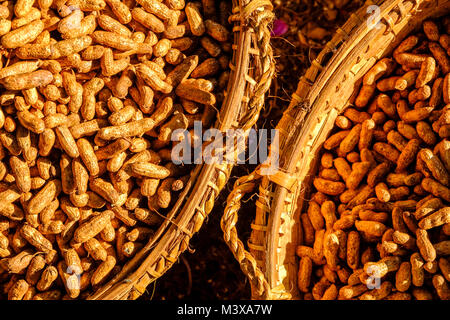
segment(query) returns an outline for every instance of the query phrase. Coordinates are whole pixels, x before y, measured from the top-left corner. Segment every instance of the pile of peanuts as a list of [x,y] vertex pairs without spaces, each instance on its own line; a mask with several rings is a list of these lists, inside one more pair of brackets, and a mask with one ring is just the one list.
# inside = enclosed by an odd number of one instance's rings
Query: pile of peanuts
[[206,129],[214,120],[230,75],[229,60],[232,50],[232,40],[228,18],[231,13],[231,2],[208,0],[187,3],[183,0],[19,0],[0,2],[0,171],[0,299],[25,300],[66,299],[85,298],[116,274],[151,238],[189,179],[190,166],[178,166],[171,162],[171,150],[179,141],[171,141],[172,132],[177,129],[193,130],[194,122],[199,120]]
[[450,300],[450,262],[450,173],[450,17],[445,17],[438,21],[424,20],[422,29],[404,39],[393,52],[392,56],[381,59],[364,75],[361,86],[350,99],[351,103],[335,121],[335,127],[323,145],[318,172],[313,179],[314,190],[305,212],[300,217],[302,228],[302,242],[295,251],[299,257],[298,287],[305,300],[411,300]]

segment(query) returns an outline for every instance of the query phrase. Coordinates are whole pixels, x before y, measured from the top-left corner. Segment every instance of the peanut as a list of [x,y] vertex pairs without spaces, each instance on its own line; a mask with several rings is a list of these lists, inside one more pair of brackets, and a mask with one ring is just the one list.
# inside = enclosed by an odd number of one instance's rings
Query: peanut
[[[0,284],[9,283],[5,293],[12,299],[68,299],[83,298],[103,284],[140,250],[163,222],[160,213],[170,210],[177,194],[187,185],[190,177],[187,171],[171,166],[171,134],[178,129],[192,130],[195,121],[201,121],[205,128],[213,123],[216,105],[221,104],[230,74],[231,34],[225,16],[231,7],[209,1],[189,2],[182,0],[123,0],[20,0],[7,1],[0,6],[0,32],[2,45],[5,49],[1,55],[6,64],[0,68],[0,85],[6,90],[1,94],[0,129],[0,264],[5,272],[0,278]],[[325,297],[337,296],[337,290],[331,288]]]
[[[318,156],[321,166],[316,174],[312,173],[312,190],[314,194],[300,217],[304,240],[297,248],[297,254],[303,261],[309,258],[312,265],[308,270],[307,282],[299,276],[299,288],[305,295],[317,300],[330,297],[339,299],[386,300],[416,300],[448,299],[449,264],[446,256],[450,252],[448,239],[450,220],[448,205],[450,201],[448,144],[450,117],[447,105],[450,101],[450,64],[446,51],[450,46],[449,36],[440,32],[439,24],[427,19],[423,24],[424,37],[431,40],[421,44],[422,36],[410,35],[395,49],[392,56],[380,60],[362,77],[362,85],[354,94],[354,107],[348,107],[335,119],[335,130],[323,143],[323,152]],[[348,267],[353,270],[353,274],[338,280],[338,271]],[[374,278],[382,280],[380,288],[371,290],[368,286]]]

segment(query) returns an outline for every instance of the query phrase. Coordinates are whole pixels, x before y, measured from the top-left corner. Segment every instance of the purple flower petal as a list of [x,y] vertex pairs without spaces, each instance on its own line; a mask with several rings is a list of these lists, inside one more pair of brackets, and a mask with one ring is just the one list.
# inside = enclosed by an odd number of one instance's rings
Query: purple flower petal
[[281,36],[285,34],[288,30],[289,28],[288,24],[284,21],[280,19],[278,19],[274,21],[273,25],[273,29],[271,32],[271,36]]

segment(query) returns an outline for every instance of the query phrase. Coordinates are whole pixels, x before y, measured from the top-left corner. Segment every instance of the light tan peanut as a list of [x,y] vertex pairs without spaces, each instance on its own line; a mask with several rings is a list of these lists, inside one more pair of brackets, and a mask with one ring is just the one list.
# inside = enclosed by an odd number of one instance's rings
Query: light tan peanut
[[435,156],[431,150],[429,149],[422,149],[419,153],[419,155],[424,162],[425,164],[431,172],[434,178],[439,181],[442,185],[448,186],[450,182],[450,178],[448,173],[447,171],[440,160],[439,157]]
[[425,263],[424,262],[424,261],[418,252],[416,252],[411,255],[410,260],[411,265],[412,281],[413,285],[420,287],[423,285],[424,281],[424,271],[423,267]]
[[89,171],[92,176],[96,176],[99,172],[99,170],[98,161],[93,148],[89,141],[83,138],[77,140],[77,145],[79,152],[81,158],[86,167]]
[[117,0],[105,0],[105,1],[111,8],[114,13],[122,24],[127,24],[131,21],[132,17],[129,8],[126,4],[121,1]]
[[154,233],[151,229],[144,227],[138,227],[136,228],[135,228],[131,231],[127,233],[126,238],[127,236],[128,241],[133,241],[131,242],[137,241],[141,241],[147,239],[148,239],[148,237]]
[[68,198],[65,197],[61,199],[60,204],[61,208],[70,220],[76,221],[80,219],[81,214],[79,209],[77,208],[79,207],[74,206]]
[[62,296],[61,292],[58,290],[49,290],[49,291],[38,293],[35,296],[34,294],[33,300],[60,300]]
[[[97,26],[96,21],[96,15],[92,14],[90,14],[82,19],[79,23],[73,23],[71,26],[70,30],[67,32],[59,32],[62,34],[62,38],[65,39],[69,39],[76,38],[87,35],[93,32]],[[72,12],[75,13],[76,11]],[[65,17],[63,20],[66,19]]]
[[154,15],[150,13],[147,12],[141,8],[135,7],[131,12],[133,19],[140,23],[147,28],[152,31],[156,33],[160,33],[165,31],[165,27],[163,22]]
[[390,294],[393,287],[391,283],[388,281],[384,281],[380,286],[380,287],[364,293],[358,298],[361,300],[382,300],[388,296]]
[[29,192],[31,189],[31,180],[30,171],[28,166],[25,161],[24,161],[17,157],[14,156],[10,158],[10,167],[15,177],[17,187],[23,192]]
[[312,201],[309,206],[308,209],[307,213],[308,215],[312,225],[316,231],[323,229],[325,224],[324,225],[324,220],[320,210],[320,207],[316,202]]
[[137,4],[138,2],[146,11],[155,15],[161,19],[166,20],[170,19],[172,17],[173,13],[166,5],[155,0],[137,0]]
[[[123,35],[127,37],[131,37],[132,33],[127,27],[120,22],[109,16],[104,14],[100,14],[102,15],[98,16],[97,21],[100,27],[105,30],[108,31]],[[99,56],[97,59],[100,58]]]
[[148,162],[139,162],[137,163],[132,163],[131,168],[132,172],[138,175],[157,179],[163,179],[169,176],[170,171],[164,167]]
[[18,17],[22,17],[28,14],[32,9],[32,7],[35,1],[33,0],[17,0],[14,6],[14,14]]
[[113,125],[117,126],[125,123],[132,119],[136,112],[136,108],[132,105],[128,105],[111,114],[108,118],[109,122]]
[[22,300],[25,294],[28,290],[29,288],[29,284],[25,281],[27,280],[20,279],[12,285],[8,292],[8,300]]
[[95,77],[90,80],[83,85],[83,101],[81,107],[81,114],[85,120],[92,120],[95,115],[95,104],[96,100],[95,95],[103,88],[104,84],[103,80]]
[[76,143],[73,136],[69,129],[65,126],[61,126],[54,129],[59,142],[61,146],[68,156],[75,158],[79,156],[79,151]]
[[390,91],[394,90],[398,80],[402,79],[401,78],[400,76],[391,76],[393,77],[386,78],[378,81],[377,84],[377,89],[382,92]]
[[81,243],[85,242],[90,239],[94,237],[102,231],[106,224],[114,215],[112,211],[107,210],[93,217],[89,220],[79,226],[76,230],[74,234],[74,241]]
[[440,275],[434,275],[432,281],[433,285],[437,293],[441,300],[446,300],[450,299],[450,290],[444,278]]
[[339,146],[341,150],[343,153],[347,153],[353,150],[354,147],[358,144],[362,126],[360,125],[362,124],[356,124],[350,131],[341,142]]
[[129,148],[131,144],[128,140],[124,139],[119,139],[114,142],[102,148],[101,148],[94,152],[96,156],[99,161],[106,159],[112,158],[115,154],[120,153],[124,151]]
[[88,201],[87,205],[92,208],[99,209],[105,206],[106,205],[106,201],[101,197],[95,193],[90,191],[88,191],[87,194],[89,198]]
[[389,96],[385,94],[379,94],[376,101],[378,107],[388,116],[392,118],[393,117],[394,117],[396,112],[394,104]]
[[121,72],[129,66],[129,58],[127,57],[121,59],[115,60],[114,59],[113,53],[111,49],[110,48],[106,48],[101,58],[101,63],[102,75],[108,77],[110,77],[117,74]]
[[385,202],[389,202],[389,201],[391,197],[389,190],[389,189],[385,183],[379,182],[375,187],[375,191],[377,198],[381,201]]
[[39,61],[19,61],[0,70],[0,78],[2,79],[6,77],[29,73],[37,70],[41,64],[41,62]]
[[450,222],[450,209],[449,207],[445,207],[427,216],[421,220],[419,222],[419,227],[422,229],[426,230],[440,226]]
[[396,81],[395,85],[395,89],[400,90],[405,90],[415,84],[419,71],[417,70],[412,70],[407,72],[398,79]]
[[107,223],[105,227],[100,234],[101,238],[105,241],[109,242],[114,241],[116,234],[115,235],[115,230],[112,224],[113,223]]
[[416,232],[417,244],[417,248],[418,246],[421,255],[425,261],[430,262],[434,261],[436,257],[436,251],[429,239],[427,231],[422,229],[418,229]]
[[115,140],[121,138],[125,138],[134,136],[138,136],[152,129],[156,124],[153,118],[145,118],[143,119],[129,122],[125,124],[109,127],[104,127],[99,130],[98,134],[101,139],[108,140]]
[[80,293],[80,280],[77,274],[73,272],[69,266],[63,261],[60,261],[57,266],[57,270],[60,278],[61,278],[67,293],[69,297],[73,299],[78,297]]
[[343,300],[348,300],[358,296],[362,294],[369,289],[367,287],[365,284],[357,284],[359,285],[351,286],[349,285],[341,287],[340,291],[339,289],[338,299]]
[[171,199],[171,189],[172,185],[175,180],[174,178],[168,178],[163,180],[161,184],[159,186],[157,192],[157,203],[160,208],[166,208],[170,205]]
[[91,180],[89,184],[90,189],[98,194],[110,203],[115,204],[119,201],[119,194],[115,189],[112,184],[100,178],[96,178],[96,179]]
[[2,37],[1,42],[4,47],[10,49],[19,47],[31,42],[42,32],[44,28],[44,24],[42,20],[35,20],[28,24],[14,30],[8,33]]
[[27,209],[30,214],[37,214],[41,212],[59,193],[61,189],[61,182],[58,180],[50,180],[30,201]]
[[414,214],[416,218],[416,219],[420,219],[439,209],[443,207],[442,201],[438,198],[434,198],[433,196],[428,197],[430,198],[425,198],[420,202],[417,205],[417,209]]
[[120,170],[124,163],[127,157],[127,153],[124,152],[120,152],[115,155],[109,160],[108,161],[107,166],[107,170],[111,172],[116,172]]
[[107,253],[98,240],[94,238],[91,238],[84,243],[84,246],[86,250],[93,259],[98,260],[105,261],[107,257]]
[[372,119],[367,119],[369,120],[365,120],[362,124],[358,145],[359,150],[364,150],[362,149],[368,148],[371,142],[373,134],[373,130],[375,127],[375,121]]
[[193,35],[199,36],[203,35],[206,31],[206,29],[204,21],[199,9],[195,3],[187,3],[185,8],[187,20],[188,20],[190,28],[191,31]]
[[51,242],[44,237],[39,231],[32,227],[27,225],[24,225],[21,229],[21,234],[32,246],[36,247],[39,251],[43,251],[45,252],[49,251],[53,249]]
[[107,126],[108,122],[107,120],[101,119],[94,119],[92,120],[83,122],[70,127],[70,130],[74,138],[77,139],[86,136],[90,136],[95,134],[103,127]]
[[389,256],[391,257],[386,257],[382,259],[377,262],[367,262],[364,266],[364,270],[366,274],[371,275],[375,277],[380,277],[380,278],[384,276],[389,272],[396,271],[399,269],[401,263],[401,259],[397,256]]
[[130,241],[123,244],[122,249],[123,255],[128,258],[133,257],[143,246],[144,245],[138,242],[132,242]]
[[138,77],[142,78],[150,87],[156,91],[160,91],[164,93],[169,93],[172,91],[173,87],[169,83],[165,82],[159,78],[157,74],[150,67],[145,64],[139,64],[134,68],[136,68],[136,72]]
[[2,84],[7,90],[24,90],[44,86],[48,84],[53,81],[53,75],[49,71],[45,70],[38,70],[33,72],[25,73],[13,76],[8,76],[0,80]]
[[[173,86],[177,86],[182,82],[187,79],[194,69],[197,67],[199,60],[198,56],[194,55],[195,56],[190,56],[184,59],[183,62],[178,65],[168,74],[166,79],[166,83]],[[172,48],[174,48],[173,42],[172,44]]]
[[107,256],[106,260],[101,263],[95,271],[92,276],[91,281],[92,286],[97,286],[105,281],[107,277],[113,269],[116,264],[116,260],[113,256],[109,255],[110,256]]
[[350,166],[344,158],[339,157],[335,159],[334,159],[333,163],[338,173],[342,178],[345,182],[347,179],[350,175],[352,171],[351,167]]
[[135,211],[135,215],[138,220],[146,224],[151,226],[156,224],[160,222],[160,217],[157,215],[151,212],[150,210],[142,208],[136,208]]
[[66,194],[70,194],[74,191],[75,187],[74,178],[71,163],[72,165],[71,160],[69,156],[65,154],[63,154],[60,159],[60,163],[59,163],[61,171],[61,179],[62,191]]
[[105,31],[96,31],[91,35],[94,41],[104,46],[114,48],[123,51],[136,50],[137,45],[132,39],[117,33]]
[[134,68],[130,66],[129,66],[122,72],[121,76],[117,82],[115,90],[115,94],[117,97],[122,99],[125,98],[129,90],[133,83],[132,81],[134,74]]
[[44,257],[41,255],[37,255],[32,259],[28,268],[27,269],[26,277],[25,278],[28,284],[32,286],[36,285],[38,282],[41,276],[41,274],[46,265]]
[[100,45],[93,45],[88,47],[82,51],[81,58],[84,60],[97,60],[101,58],[102,57],[105,50],[105,47]]

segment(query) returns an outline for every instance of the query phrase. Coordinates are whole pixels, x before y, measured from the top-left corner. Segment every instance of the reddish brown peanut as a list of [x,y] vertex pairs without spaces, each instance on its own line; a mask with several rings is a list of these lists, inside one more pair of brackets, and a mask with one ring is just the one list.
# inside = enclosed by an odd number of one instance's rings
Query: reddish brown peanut
[[[446,257],[450,251],[450,219],[448,207],[450,200],[449,184],[450,148],[447,141],[450,136],[450,113],[446,104],[450,103],[450,64],[447,51],[450,47],[449,28],[440,28],[440,23],[427,19],[423,24],[423,34],[409,36],[393,52],[394,61],[389,57],[379,60],[362,78],[362,85],[351,97],[354,107],[348,107],[336,118],[334,130],[323,144],[324,152],[320,156],[319,172],[311,173],[313,194],[300,217],[303,233],[303,245],[296,248],[299,257],[309,257],[312,262],[312,276],[304,294],[314,299],[330,298],[347,299],[378,300],[418,300],[449,299],[448,282],[450,266]],[[337,282],[337,274],[346,265],[355,271],[342,283]],[[378,289],[367,290],[376,278],[383,281]]]

